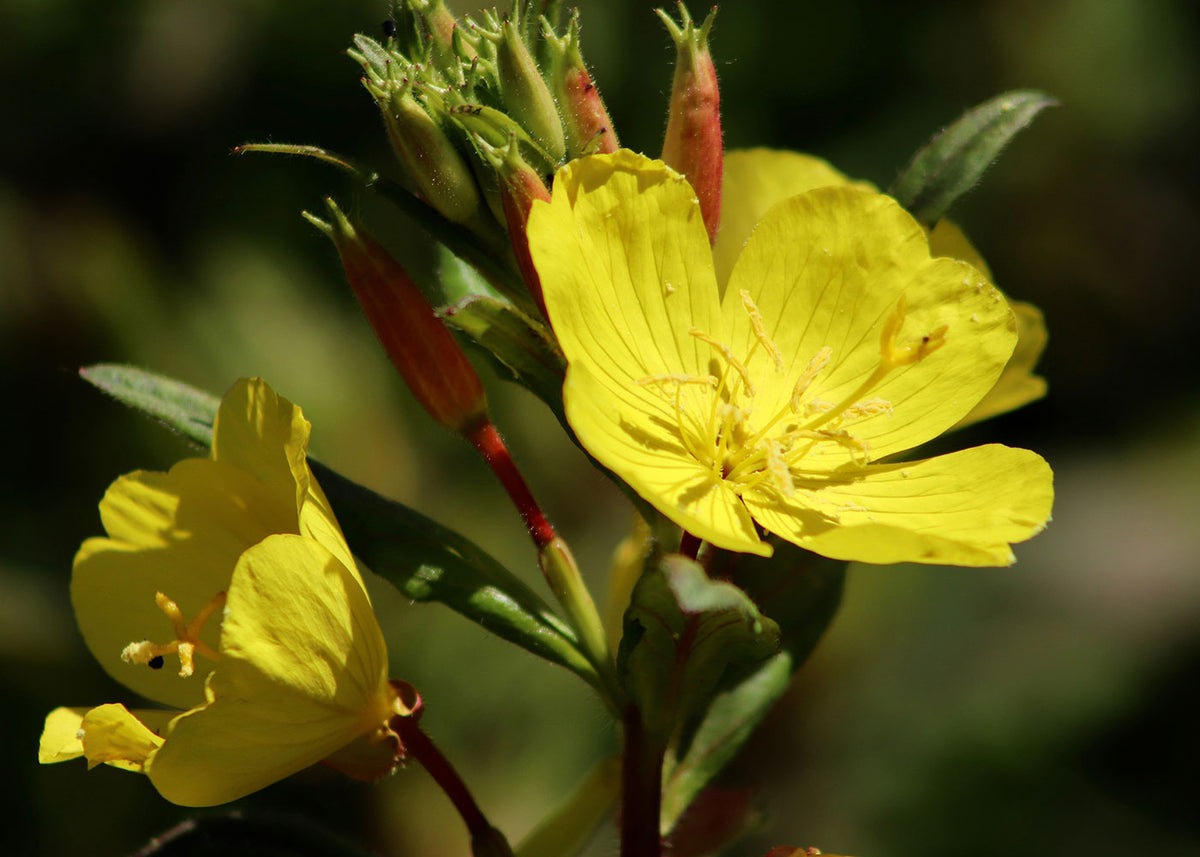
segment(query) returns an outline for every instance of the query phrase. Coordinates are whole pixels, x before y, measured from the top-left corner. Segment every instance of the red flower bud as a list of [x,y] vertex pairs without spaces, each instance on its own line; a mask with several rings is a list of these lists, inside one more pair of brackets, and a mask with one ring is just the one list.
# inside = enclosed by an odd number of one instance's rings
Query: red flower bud
[[667,127],[661,159],[687,178],[696,193],[710,240],[715,240],[720,219],[723,149],[717,78],[707,41],[716,12],[715,7],[697,30],[681,1],[679,5],[682,27],[660,10],[656,11],[666,25],[677,47],[677,62],[673,82]]
[[548,318],[539,277],[530,254],[526,226],[534,200],[550,201],[551,196],[540,175],[522,157],[516,140],[512,138],[503,150],[491,146],[481,138],[476,138],[476,147],[496,170],[501,202],[514,255],[528,289],[544,318]]
[[327,200],[333,223],[328,223],[306,213],[306,217],[332,240],[337,248],[349,282],[367,318],[390,358],[419,402],[436,421],[459,433],[468,434],[488,420],[486,398],[480,379],[458,343],[398,262],[364,230],[355,227],[332,200]]
[[561,112],[566,139],[568,160],[587,154],[614,153],[619,147],[610,116],[584,63],[580,51],[579,16],[576,8],[565,36],[557,37],[544,25],[543,34],[549,58],[548,80]]

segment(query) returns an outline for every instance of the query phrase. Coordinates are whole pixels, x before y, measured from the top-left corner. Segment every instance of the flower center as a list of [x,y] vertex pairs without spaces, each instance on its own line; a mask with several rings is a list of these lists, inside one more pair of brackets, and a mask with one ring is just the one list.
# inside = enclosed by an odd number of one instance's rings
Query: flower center
[[167,643],[155,643],[148,640],[129,643],[121,653],[122,660],[128,663],[144,664],[154,669],[162,668],[165,655],[178,655],[180,662],[179,676],[187,678],[194,674],[194,658],[197,653],[213,661],[219,660],[219,653],[201,640],[200,635],[208,620],[226,601],[226,592],[220,591],[202,608],[190,622],[186,621],[178,605],[161,592],[156,592],[155,599],[157,605],[170,621],[176,637]]
[[[817,396],[816,381],[833,359],[833,349],[823,346],[796,376],[788,402],[759,426],[754,417],[757,377],[762,387],[766,371],[785,377],[789,372],[782,355],[768,334],[764,319],[747,290],[739,292],[755,338],[743,357],[704,331],[693,328],[688,333],[711,347],[723,367],[718,375],[660,375],[639,379],[640,386],[659,386],[672,401],[679,437],[689,454],[738,493],[767,484],[786,496],[793,496],[801,459],[817,445],[832,444],[845,449],[852,462],[865,463],[869,453],[868,445],[847,429],[853,422],[883,413],[892,414],[891,402],[867,395],[894,369],[918,362],[944,344],[947,329],[944,325],[912,341],[900,342],[906,315],[906,299],[902,296],[882,326],[879,361],[876,368],[853,392],[832,403]],[[770,359],[772,366],[752,375],[749,367],[760,348]]]

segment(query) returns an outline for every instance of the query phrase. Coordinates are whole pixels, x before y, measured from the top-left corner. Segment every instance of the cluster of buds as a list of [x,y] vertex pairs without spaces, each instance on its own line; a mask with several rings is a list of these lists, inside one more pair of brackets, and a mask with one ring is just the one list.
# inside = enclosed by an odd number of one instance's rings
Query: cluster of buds
[[400,0],[380,40],[359,34],[349,55],[363,67],[363,84],[377,103],[406,185],[440,217],[467,230],[474,240],[495,253],[513,253],[504,260],[521,275],[538,310],[542,310],[536,276],[528,262],[525,222],[533,199],[547,199],[551,175],[566,161],[586,154],[615,151],[618,142],[607,112],[580,52],[578,16],[575,12],[561,36],[556,31],[557,11],[535,18],[529,0],[517,0],[508,15],[486,10],[477,18],[454,19],[442,0]]

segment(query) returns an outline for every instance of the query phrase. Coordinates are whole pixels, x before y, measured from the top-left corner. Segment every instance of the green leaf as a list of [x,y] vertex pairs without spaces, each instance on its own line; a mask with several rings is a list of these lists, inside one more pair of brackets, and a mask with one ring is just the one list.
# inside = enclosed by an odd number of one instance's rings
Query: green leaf
[[[599,681],[594,669],[581,652],[574,635],[537,594],[484,551],[459,534],[340,475],[311,458],[309,464],[336,511],[352,551],[376,573],[390,581],[414,601],[438,601],[495,634],[577,674],[598,687]],[[80,370],[82,378],[133,408],[147,414],[204,445],[209,446],[219,400],[186,384],[133,367],[102,364]]]
[[336,512],[348,542],[357,557],[413,600],[439,602],[501,637],[574,672],[595,686],[599,679],[578,646],[574,634],[531,589],[470,540],[407,507],[383,497],[310,459],[309,463]]
[[675,761],[664,777],[662,820],[663,830],[668,832],[691,803],[734,756],[789,686],[796,670],[806,661],[839,608],[847,564],[818,556],[787,543],[774,540],[775,553],[770,559],[741,553],[723,555],[730,565],[713,571],[727,576],[741,587],[762,612],[779,623],[781,650],[768,660],[726,678],[696,726],[674,748]]
[[1047,94],[1031,90],[1021,90],[1002,94],[970,110],[954,123],[933,137],[916,155],[887,192],[896,199],[918,220],[926,224],[933,224],[945,214],[955,201],[974,186],[1008,143],[1044,109],[1059,104],[1057,100]]
[[549,406],[561,423],[565,421],[562,400],[562,388],[565,371],[565,360],[548,328],[542,323],[505,301],[472,294],[440,313],[448,325],[464,333],[497,362],[501,375],[527,388]]
[[176,380],[154,374],[133,366],[117,364],[98,364],[78,370],[84,380],[121,402],[152,417],[172,429],[205,446],[210,445],[212,430],[220,400],[216,397]]
[[764,616],[746,594],[730,583],[711,580],[697,563],[676,554],[666,555],[638,581],[625,616],[624,631],[618,656],[618,671],[627,692],[640,708],[647,732],[665,741],[694,713],[704,708],[728,668],[762,661],[779,649],[779,630],[775,622]]

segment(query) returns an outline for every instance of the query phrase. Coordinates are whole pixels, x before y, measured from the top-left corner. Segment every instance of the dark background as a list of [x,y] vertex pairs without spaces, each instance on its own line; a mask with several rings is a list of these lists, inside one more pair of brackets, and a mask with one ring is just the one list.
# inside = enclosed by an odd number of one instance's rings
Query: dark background
[[[822,154],[847,173],[885,186],[928,135],[969,106],[1008,88],[1045,88],[1064,103],[1038,119],[954,212],[992,266],[1001,289],[1044,307],[1052,339],[1041,369],[1051,382],[1048,399],[952,438],[952,445],[997,440],[1040,450],[1057,469],[1056,519],[1009,570],[856,567],[832,632],[736,770],[764,782],[762,832],[730,852],[756,857],[780,842],[869,857],[1200,853],[1196,779],[1200,693],[1200,410],[1197,399],[1197,137],[1200,28],[1195,5],[1179,0],[1029,0],[809,3],[731,0],[722,6],[714,33],[728,148],[767,145]],[[314,421],[314,452],[339,470],[467,532],[533,583],[541,585],[517,519],[472,453],[413,406],[349,297],[330,246],[297,215],[331,193],[363,211],[420,277],[430,266],[429,245],[415,225],[356,194],[324,166],[280,157],[229,155],[231,146],[250,140],[318,143],[380,165],[389,158],[373,107],[344,51],[353,31],[376,32],[387,8],[374,0],[3,0],[0,105],[0,427],[0,656],[6,789],[0,847],[10,854],[125,854],[191,813],[163,802],[143,778],[78,763],[39,768],[35,750],[43,716],[56,705],[133,701],[92,662],[72,622],[67,591],[72,553],[99,529],[95,506],[110,480],[135,467],[162,469],[191,452],[184,443],[87,388],[73,373],[92,361],[129,361],[219,392],[241,375],[262,375]],[[376,594],[395,673],[423,689],[429,730],[456,761],[495,821],[517,841],[618,739],[581,683],[435,608]],[[444,798],[416,768],[369,788],[314,770],[239,803],[242,809],[297,811],[385,854],[465,854],[468,843]],[[629,523],[629,511],[565,441],[535,400],[490,379],[497,418],[536,492],[573,543],[600,593],[607,556]],[[649,2],[582,2],[584,51],[626,146],[658,152],[674,54]],[[610,827],[593,842],[592,854],[616,853]]]

